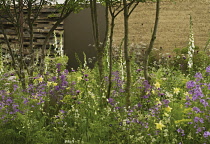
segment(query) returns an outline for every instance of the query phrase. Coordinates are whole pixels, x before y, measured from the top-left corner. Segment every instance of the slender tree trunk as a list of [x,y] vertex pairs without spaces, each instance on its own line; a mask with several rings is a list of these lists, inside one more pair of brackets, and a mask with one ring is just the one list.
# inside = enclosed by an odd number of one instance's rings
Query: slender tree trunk
[[15,59],[14,54],[10,45],[9,41],[5,32],[5,30],[2,24],[0,24],[2,32],[4,36],[5,41],[9,50],[9,53],[12,59],[12,66],[14,69],[19,78],[21,77],[20,74],[19,69],[18,71],[18,66],[20,66],[16,63]]
[[129,55],[128,44],[128,25],[129,11],[127,5],[127,1],[125,0],[123,0],[124,10],[124,53],[126,64],[126,77],[127,75],[126,86],[125,90],[126,92],[126,106],[128,109],[128,105],[129,106],[131,102],[130,100],[130,96],[131,80],[131,64]]
[[94,43],[97,53],[98,66],[99,74],[100,83],[101,87],[103,84],[103,80],[104,74],[103,70],[104,66],[103,65],[103,61],[104,47],[100,45],[100,41],[99,30],[98,22],[97,7],[97,1],[95,0],[90,0],[91,14],[92,21],[93,31]]
[[19,42],[20,50],[19,52],[20,56],[19,61],[20,65],[19,70],[20,68],[20,77],[21,75],[20,79],[23,89],[27,88],[26,87],[25,77],[24,68],[24,62],[23,58],[24,60],[23,53],[23,45],[24,39],[23,30],[24,28],[23,23],[24,25],[23,18],[23,0],[20,0],[19,7],[19,13],[20,11],[19,18],[19,38],[20,44]]
[[114,31],[115,22],[115,18],[116,17],[112,16],[111,21],[111,25],[110,30],[111,28],[110,32],[109,41],[109,73],[108,82],[109,82],[107,91],[107,95],[106,97],[107,99],[110,98],[111,89],[112,85],[111,76],[112,78],[112,70],[113,64],[112,57],[113,59],[112,50],[113,37]]
[[144,76],[147,81],[150,81],[150,77],[148,75],[148,66],[149,56],[153,48],[154,43],[156,38],[156,34],[158,26],[159,18],[160,4],[160,0],[157,0],[156,5],[156,15],[154,27],[153,33],[152,35],[148,49],[147,49],[145,54],[144,63],[143,62],[144,66]]
[[[99,74],[99,78],[98,85],[100,86],[99,93],[100,97],[101,97],[100,101],[101,107],[103,107],[106,101],[102,96],[103,96],[104,82],[104,67],[103,60],[105,44],[100,44],[99,27],[98,23],[97,6],[97,1],[95,0],[90,0],[91,17],[92,22],[92,26],[94,42],[95,48],[97,52],[97,62]],[[107,11],[107,8],[106,9]]]
[[29,48],[30,54],[29,52],[30,56],[29,69],[29,84],[33,83],[33,79],[32,78],[34,70],[34,54],[33,41],[34,37],[33,32],[33,24],[36,18],[36,16],[34,16],[34,20],[31,20],[32,9],[32,5],[31,1],[29,1],[28,8],[28,19],[27,17],[28,21],[29,31],[30,37],[30,41]]
[[105,11],[106,27],[105,30],[106,28],[105,35],[103,42],[102,46],[103,45],[102,47],[105,49],[106,45],[107,45],[107,41],[109,32],[109,15],[108,11],[109,13],[109,8],[108,4],[106,4]]

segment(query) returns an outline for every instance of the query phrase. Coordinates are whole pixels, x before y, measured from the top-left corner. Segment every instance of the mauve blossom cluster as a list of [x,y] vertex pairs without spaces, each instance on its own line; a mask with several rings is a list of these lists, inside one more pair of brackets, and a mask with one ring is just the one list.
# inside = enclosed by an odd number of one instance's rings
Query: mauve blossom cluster
[[[113,118],[120,123],[117,126],[120,130],[126,130],[122,128],[127,127],[129,130],[129,126],[134,124],[136,128],[137,127],[136,131],[138,134],[138,131],[144,132],[148,131],[149,127],[155,123],[150,123],[149,119],[156,119],[160,120],[162,116],[162,109],[168,107],[170,102],[168,99],[163,99],[164,94],[161,90],[161,88],[156,88],[151,85],[148,81],[143,81],[143,82],[138,89],[141,89],[143,92],[144,90],[143,95],[139,95],[139,101],[134,101],[138,103],[137,104],[125,109],[125,106],[119,106],[119,102],[114,97],[110,98],[107,100],[110,105],[111,106],[114,113],[116,113],[116,116],[118,115],[117,113],[124,113],[124,120],[120,121],[118,117]],[[155,131],[150,131],[151,133],[147,135],[152,135],[152,132],[154,135],[158,135],[160,131],[153,129]],[[158,101],[154,99],[155,97],[160,99]],[[144,116],[143,113],[140,118],[140,114],[144,112]],[[154,95],[153,90],[155,90],[155,94]],[[110,124],[111,127],[114,124]],[[135,132],[134,128],[132,131]]]
[[21,112],[22,113],[19,109],[19,104],[14,101],[14,90],[15,92],[18,88],[18,84],[17,86],[18,81],[17,77],[12,73],[6,73],[1,76],[0,81],[3,81],[4,83],[4,85],[1,85],[0,94],[0,120],[2,120],[4,122],[14,119],[17,112]]
[[[13,90],[12,88],[10,92],[3,90],[0,91],[0,113],[2,116],[0,119],[5,119],[5,116],[12,115],[15,117],[15,114],[18,112],[24,113],[29,111],[38,107],[43,109],[43,107],[46,107],[46,102],[48,102],[55,107],[55,105],[61,105],[62,103],[62,99],[67,95],[68,95],[75,99],[74,95],[75,96],[79,94],[79,90],[76,89],[76,82],[69,82],[67,79],[68,71],[66,70],[62,72],[61,72],[60,68],[60,64],[58,64],[57,69],[57,76],[51,76],[48,74],[45,75],[43,79],[41,75],[39,75],[33,79],[35,79],[34,83],[29,85],[26,89],[22,90],[18,88],[16,84],[13,85]],[[19,96],[19,92],[23,93]]]
[[4,90],[0,90],[0,115],[1,115],[0,120],[4,121],[2,122],[8,122],[6,121],[13,120],[15,118],[15,114],[18,112],[22,113],[21,109],[20,111],[19,108],[19,104],[14,101],[12,97],[12,93],[8,92]]
[[[115,97],[115,98],[119,96],[123,96],[125,91],[124,87],[125,83],[122,79],[122,76],[121,76],[119,71],[116,71],[112,72],[112,80],[111,78],[112,84],[112,88],[113,88],[111,92],[111,97]],[[105,77],[105,81],[107,82],[108,85],[108,77]]]
[[[192,119],[192,122],[189,122],[189,124],[193,125],[196,134],[200,134],[203,135],[204,138],[210,137],[210,125],[209,127],[210,119],[210,107],[209,103],[210,99],[209,97],[210,89],[210,83],[206,82],[203,76],[200,72],[199,72],[195,74],[195,81],[191,80],[192,81],[187,82],[186,86],[188,90],[189,95],[187,96],[186,97],[186,101],[185,106],[189,108],[192,108],[192,112],[189,112],[187,117]],[[207,67],[206,70],[208,76],[210,72],[210,67]],[[205,78],[208,79],[208,77]]]

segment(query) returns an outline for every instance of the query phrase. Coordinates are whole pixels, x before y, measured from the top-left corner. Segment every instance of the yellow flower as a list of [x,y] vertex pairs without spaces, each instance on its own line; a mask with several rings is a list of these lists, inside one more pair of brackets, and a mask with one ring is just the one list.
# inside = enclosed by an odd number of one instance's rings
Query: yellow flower
[[174,93],[177,94],[180,92],[180,88],[174,88]]
[[164,113],[165,116],[168,117],[169,117],[169,114],[168,113]]
[[189,96],[189,93],[187,92],[184,93],[185,96]]
[[57,86],[57,83],[53,83],[53,86]]
[[77,79],[79,82],[82,78],[83,77],[77,77]]
[[160,83],[158,82],[157,81],[154,85],[157,89],[160,88]]
[[183,123],[192,122],[192,120],[190,119],[183,119],[179,120],[177,120],[176,119],[175,124]]
[[171,112],[172,108],[168,106],[168,107],[165,108],[166,113],[167,112]]
[[48,87],[52,85],[52,82],[47,82],[47,85]]
[[157,103],[156,101],[157,106],[158,104],[161,105],[162,105],[161,101],[157,98],[156,99]]
[[37,79],[39,82],[40,84],[43,80],[42,76]]
[[165,125],[163,125],[161,121],[159,123],[155,123],[156,125],[156,129],[158,129],[162,130],[163,127],[165,127]]

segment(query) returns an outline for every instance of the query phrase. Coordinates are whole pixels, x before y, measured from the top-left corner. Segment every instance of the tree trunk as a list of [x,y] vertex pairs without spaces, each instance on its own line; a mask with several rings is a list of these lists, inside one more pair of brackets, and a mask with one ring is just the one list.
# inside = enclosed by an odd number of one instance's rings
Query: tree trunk
[[104,68],[103,63],[103,58],[104,50],[103,46],[100,45],[100,39],[99,32],[98,23],[97,8],[97,1],[95,0],[90,0],[91,16],[92,20],[93,34],[94,39],[94,43],[97,53],[97,57],[98,63],[97,61],[99,73],[100,85],[103,85],[103,79],[104,75],[103,68]]
[[107,95],[106,97],[107,99],[110,98],[111,89],[112,85],[111,76],[112,78],[112,64],[113,66],[112,57],[113,59],[112,51],[112,47],[113,39],[114,29],[115,23],[114,25],[115,18],[116,17],[112,16],[111,21],[111,25],[110,30],[111,28],[110,32],[109,41],[109,73],[108,82],[109,82],[107,91]]
[[130,96],[131,80],[131,64],[129,55],[128,44],[128,23],[129,13],[127,5],[127,1],[125,0],[123,0],[124,10],[124,53],[126,64],[126,77],[127,75],[126,86],[125,90],[126,92],[126,105],[127,109],[129,107],[131,102],[130,100]]
[[153,33],[152,35],[148,49],[146,51],[143,66],[144,64],[144,73],[145,81],[146,79],[149,83],[150,81],[150,77],[148,75],[148,66],[149,56],[153,48],[154,43],[156,38],[156,34],[158,26],[159,18],[160,4],[160,0],[157,0],[156,5],[156,15],[154,27]]
[[24,25],[23,18],[23,0],[20,0],[19,7],[19,25],[18,23],[19,27],[19,41],[20,41],[19,45],[20,49],[19,52],[20,56],[19,61],[20,66],[19,64],[20,74],[20,79],[22,86],[23,89],[27,88],[26,87],[25,77],[24,68],[23,53],[23,45],[24,39],[23,30],[24,28],[23,23]]

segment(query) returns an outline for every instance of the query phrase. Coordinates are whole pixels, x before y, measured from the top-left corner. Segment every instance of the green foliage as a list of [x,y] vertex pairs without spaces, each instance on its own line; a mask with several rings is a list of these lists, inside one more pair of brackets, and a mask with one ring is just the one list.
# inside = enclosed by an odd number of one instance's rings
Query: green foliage
[[[195,128],[194,118],[199,117],[205,119],[209,107],[204,108],[200,101],[191,101],[192,105],[185,107],[187,101],[186,96],[192,97],[192,94],[186,93],[191,90],[186,88],[186,84],[191,80],[196,82],[201,88],[205,99],[209,91],[207,85],[210,81],[208,74],[202,69],[203,78],[199,81],[190,74],[187,76],[179,70],[172,69],[166,65],[159,65],[158,68],[151,68],[152,78],[150,85],[142,79],[143,74],[139,66],[133,62],[132,65],[132,95],[130,108],[126,109],[124,100],[125,94],[124,88],[123,73],[119,69],[121,70],[121,64],[116,61],[113,68],[111,97],[106,105],[101,105],[101,102],[105,96],[105,90],[101,91],[96,78],[99,75],[96,67],[92,70],[85,67],[69,73],[61,72],[64,70],[67,59],[59,57],[54,59],[52,64],[51,59],[45,59],[50,63],[49,67],[52,68],[52,72],[48,71],[48,75],[44,80],[39,76],[34,80],[34,84],[30,86],[24,91],[19,87],[15,87],[20,84],[15,77],[11,78],[11,74],[5,74],[1,79],[7,83],[0,92],[1,95],[0,102],[6,103],[5,98],[14,100],[10,105],[5,105],[0,109],[0,113],[4,118],[0,120],[0,141],[6,144],[19,143],[50,143],[54,144],[71,143],[102,143],[123,143],[146,143],[177,143],[181,142],[186,143],[209,142],[209,140],[203,136],[205,131],[210,131],[207,120],[203,123],[199,123],[198,126],[207,128],[198,134]],[[6,114],[14,108],[14,104],[18,106],[19,112],[12,114]],[[57,103],[53,103],[52,99],[52,95],[62,97]],[[206,113],[197,113],[191,110],[196,106]],[[61,69],[56,66],[55,63],[60,63]],[[193,114],[189,118],[189,113]],[[170,103],[166,104],[167,100]],[[1,85],[3,86],[2,80]]]
[[193,66],[192,71],[189,71],[188,64],[189,57],[188,56],[188,49],[187,47],[183,48],[177,48],[173,50],[174,54],[172,55],[165,55],[161,54],[161,51],[153,51],[150,56],[149,62],[150,66],[150,68],[160,68],[160,66],[167,67],[171,69],[172,70],[180,71],[185,74],[190,74],[188,73],[194,74],[198,71],[200,71],[210,64],[210,62],[208,54],[204,51],[203,51],[197,46],[195,46],[195,50],[193,56]]
[[61,64],[61,69],[62,71],[65,70],[68,62],[68,56],[64,55],[63,57],[59,56],[55,57],[49,57],[49,56],[45,58],[45,62],[47,70],[45,71],[52,72],[56,72],[54,71],[56,68],[57,64]]

